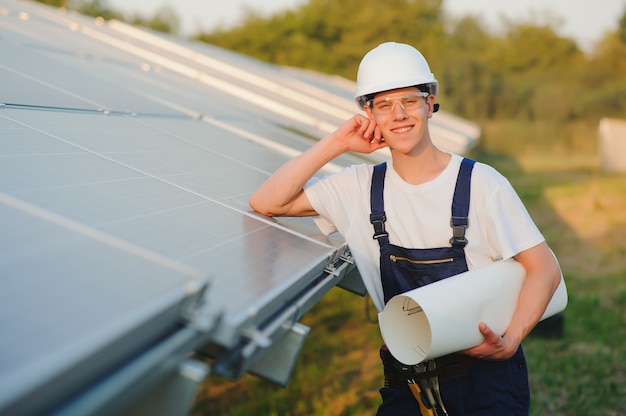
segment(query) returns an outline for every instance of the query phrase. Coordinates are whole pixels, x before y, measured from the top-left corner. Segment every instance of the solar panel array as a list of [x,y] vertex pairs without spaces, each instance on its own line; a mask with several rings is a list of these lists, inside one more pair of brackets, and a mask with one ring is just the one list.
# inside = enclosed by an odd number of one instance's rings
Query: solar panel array
[[[269,65],[219,48],[140,30],[119,22],[107,22],[25,1],[0,0],[0,333],[0,414],[98,414],[127,406],[160,380],[179,370],[192,350],[211,350],[215,360],[214,371],[233,378],[248,370],[265,375],[259,364],[267,351],[294,334],[307,334],[296,321],[330,288],[355,271],[342,238],[323,236],[309,219],[268,219],[251,212],[246,201],[268,174],[335,128],[355,110],[347,81]],[[434,124],[467,148],[477,138],[472,126],[452,118]],[[325,168],[322,174],[363,159],[347,154]]]

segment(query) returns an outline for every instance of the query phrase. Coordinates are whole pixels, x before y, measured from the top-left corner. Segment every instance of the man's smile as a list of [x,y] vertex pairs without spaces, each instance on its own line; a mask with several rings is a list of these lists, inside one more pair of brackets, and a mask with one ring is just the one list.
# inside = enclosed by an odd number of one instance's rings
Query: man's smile
[[413,129],[413,126],[411,125],[407,126],[402,126],[391,129],[392,132],[395,133],[399,134],[408,132]]

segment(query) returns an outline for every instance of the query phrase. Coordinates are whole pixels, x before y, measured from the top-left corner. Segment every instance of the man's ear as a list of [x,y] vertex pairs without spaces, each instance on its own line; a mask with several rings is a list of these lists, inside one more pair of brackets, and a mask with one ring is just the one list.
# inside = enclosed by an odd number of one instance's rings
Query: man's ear
[[367,105],[366,104],[363,108],[363,110],[366,114],[370,120],[374,120],[374,117],[370,107]]
[[436,113],[435,104],[435,98],[433,95],[429,95],[427,98],[428,110],[427,116],[428,118],[432,118],[432,117],[435,111]]

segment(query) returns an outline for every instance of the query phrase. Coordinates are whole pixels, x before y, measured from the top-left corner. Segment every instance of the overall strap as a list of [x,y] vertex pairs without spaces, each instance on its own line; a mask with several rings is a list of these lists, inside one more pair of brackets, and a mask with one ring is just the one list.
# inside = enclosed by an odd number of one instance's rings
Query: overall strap
[[370,216],[370,221],[374,228],[373,238],[378,240],[380,245],[384,245],[388,243],[388,234],[385,229],[385,225],[386,217],[384,209],[384,200],[383,196],[385,175],[386,173],[386,162],[381,163],[381,164],[374,166],[372,180],[370,195],[370,207],[371,211]]
[[451,245],[455,247],[465,247],[468,241],[465,237],[465,232],[468,226],[468,217],[470,200],[471,180],[472,171],[475,161],[464,157],[461,163],[458,175],[454,193],[451,211],[451,226],[453,230],[453,236],[450,241]]

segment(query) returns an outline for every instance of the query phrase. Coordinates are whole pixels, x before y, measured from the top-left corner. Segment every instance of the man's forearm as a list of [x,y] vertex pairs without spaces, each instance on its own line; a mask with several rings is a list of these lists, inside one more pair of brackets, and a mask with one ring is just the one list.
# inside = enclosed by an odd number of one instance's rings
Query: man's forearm
[[266,180],[250,198],[250,206],[256,211],[266,216],[297,215],[315,215],[315,211],[307,204],[300,203],[304,186],[308,180],[327,163],[344,152],[341,144],[330,135],[320,141],[303,153],[285,164]]
[[560,271],[557,263],[549,249],[545,243],[531,249],[533,258],[530,262],[523,258],[519,259],[526,269],[526,277],[523,285],[521,289],[516,310],[511,323],[507,331],[507,335],[517,339],[519,344],[524,339],[537,323],[543,314],[560,281]]

